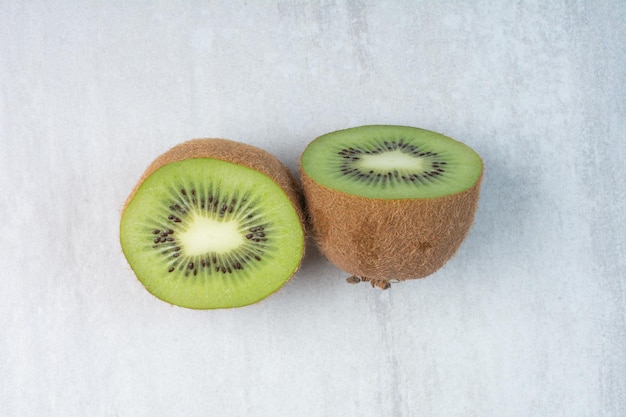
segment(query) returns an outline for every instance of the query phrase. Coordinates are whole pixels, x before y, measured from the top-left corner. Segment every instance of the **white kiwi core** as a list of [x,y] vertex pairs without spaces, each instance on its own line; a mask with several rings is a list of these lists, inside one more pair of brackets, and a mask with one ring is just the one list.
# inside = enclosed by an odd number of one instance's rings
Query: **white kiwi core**
[[180,243],[187,255],[192,256],[198,256],[213,252],[218,254],[227,253],[241,246],[244,242],[244,237],[239,230],[241,225],[236,220],[224,221],[217,220],[197,213],[191,213],[189,220],[189,224],[187,229],[179,234]]
[[394,150],[378,154],[362,155],[360,161],[356,165],[360,168],[365,170],[386,171],[393,170],[422,171],[426,167],[423,159],[405,153],[399,150]]

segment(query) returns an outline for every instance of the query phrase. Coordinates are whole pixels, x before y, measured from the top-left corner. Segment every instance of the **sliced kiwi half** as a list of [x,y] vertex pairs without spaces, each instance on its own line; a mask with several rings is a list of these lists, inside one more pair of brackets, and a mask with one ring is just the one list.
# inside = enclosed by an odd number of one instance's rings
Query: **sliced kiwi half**
[[315,236],[323,253],[335,264],[353,275],[348,282],[367,281],[386,289],[392,281],[423,277],[431,274],[440,268],[457,250],[471,226],[477,206],[483,170],[482,159],[469,146],[438,133],[422,129],[404,126],[370,125],[333,132],[319,137],[310,143],[301,156],[300,170],[306,202]]
[[269,153],[253,146],[222,139],[198,139],[178,145],[158,158],[146,171],[126,202],[121,219],[120,236],[122,249],[137,277],[151,294],[171,304],[194,309],[206,309],[240,307],[257,302],[279,289],[298,269],[304,253],[304,234],[300,204],[293,179],[285,166]]

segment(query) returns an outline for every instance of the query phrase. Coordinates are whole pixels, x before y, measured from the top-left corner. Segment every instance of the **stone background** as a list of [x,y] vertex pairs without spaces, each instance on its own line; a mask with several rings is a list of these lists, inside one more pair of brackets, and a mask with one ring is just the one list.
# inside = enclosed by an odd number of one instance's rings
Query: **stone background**
[[[626,407],[626,203],[624,180],[626,176],[626,4],[622,1],[188,1],[4,1],[0,1],[0,278],[0,415],[5,416],[520,416],[622,416]],[[354,126],[379,123],[413,125],[444,133],[472,146],[485,160],[486,172],[475,226],[455,257],[435,275],[382,290],[345,284],[345,274],[326,262],[311,242],[301,271],[283,290],[259,304],[231,311],[195,311],[172,307],[151,297],[134,277],[117,243],[120,209],[131,188],[152,159],[178,142],[197,137],[227,137],[270,150],[296,173],[298,157],[308,142],[323,133]]]

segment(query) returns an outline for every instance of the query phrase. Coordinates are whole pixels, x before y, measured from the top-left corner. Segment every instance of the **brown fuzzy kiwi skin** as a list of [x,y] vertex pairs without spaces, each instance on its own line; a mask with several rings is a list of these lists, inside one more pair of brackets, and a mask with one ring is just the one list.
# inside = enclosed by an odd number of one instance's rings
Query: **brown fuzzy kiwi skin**
[[[143,182],[155,171],[165,165],[176,162],[194,158],[211,158],[233,163],[256,170],[272,179],[285,192],[297,214],[302,228],[303,236],[306,236],[306,232],[303,211],[303,199],[301,191],[287,167],[272,154],[258,147],[227,139],[215,138],[204,138],[200,139],[193,139],[175,146],[155,159],[144,172],[126,200],[122,209],[122,214]],[[304,239],[301,260],[303,260],[306,240]],[[300,264],[294,273],[299,269]]]
[[456,252],[471,227],[478,204],[482,173],[474,186],[460,193],[443,197],[423,199],[374,199],[352,195],[320,185],[310,178],[300,164],[300,175],[313,235],[322,253],[336,266],[364,281],[370,281],[383,288],[388,288],[383,283],[426,277],[441,268]]

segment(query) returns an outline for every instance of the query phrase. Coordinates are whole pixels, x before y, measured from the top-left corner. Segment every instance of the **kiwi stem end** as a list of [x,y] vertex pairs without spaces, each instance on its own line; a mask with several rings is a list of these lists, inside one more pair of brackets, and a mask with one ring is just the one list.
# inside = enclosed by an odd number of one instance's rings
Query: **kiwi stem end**
[[357,284],[361,282],[368,282],[371,284],[372,288],[377,287],[383,290],[389,289],[391,286],[391,282],[384,280],[379,280],[365,277],[361,277],[354,275],[347,278],[346,281],[351,284]]

